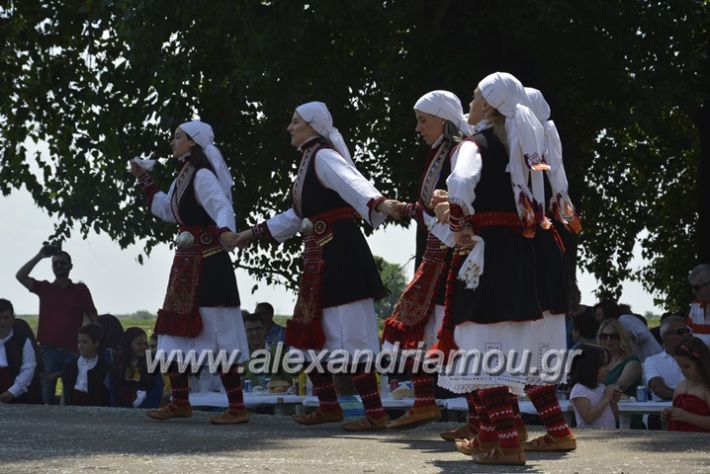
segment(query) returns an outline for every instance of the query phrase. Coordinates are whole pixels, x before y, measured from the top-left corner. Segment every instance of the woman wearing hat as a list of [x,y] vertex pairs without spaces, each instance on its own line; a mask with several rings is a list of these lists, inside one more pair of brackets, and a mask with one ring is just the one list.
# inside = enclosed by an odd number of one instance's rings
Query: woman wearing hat
[[[363,350],[375,355],[380,351],[374,300],[384,295],[385,291],[372,255],[358,223],[361,218],[375,228],[389,216],[400,217],[404,215],[404,205],[397,201],[385,199],[356,169],[342,136],[334,126],[330,112],[323,102],[309,102],[296,108],[288,128],[292,145],[301,151],[301,160],[297,177],[292,189],[293,203],[292,208],[232,237],[234,246],[243,247],[259,237],[279,244],[300,231],[304,234],[303,272],[293,317],[287,324],[285,343],[295,350],[320,350],[346,352],[350,357]],[[374,373],[361,364],[353,376],[353,381],[362,398],[366,413],[365,419],[343,424],[344,429],[350,431],[367,431],[385,429],[390,419],[383,410]],[[319,408],[310,414],[294,416],[296,422],[308,425],[343,421],[343,412],[338,404],[332,374],[319,369],[308,373],[320,402]]]
[[[198,121],[182,123],[175,131],[171,145],[173,157],[181,163],[180,169],[167,194],[159,191],[150,174],[136,162],[132,162],[132,170],[146,194],[150,211],[159,218],[179,225],[180,233],[176,242],[176,250],[163,307],[159,310],[155,328],[158,338],[157,358],[178,354],[183,357],[193,350],[197,355],[224,350],[227,354],[238,353],[235,363],[244,362],[249,356],[247,340],[239,306],[240,301],[232,263],[223,245],[227,233],[236,229],[231,195],[232,181],[231,176],[219,150],[213,143],[214,135],[210,124]],[[241,384],[237,364],[223,369],[220,375],[229,399],[229,408],[223,414],[209,418],[213,424],[234,424],[248,422],[248,413],[244,406]],[[157,420],[166,420],[177,417],[189,417],[192,412],[188,395],[188,376],[173,363],[168,370],[173,391],[171,402],[160,410],[149,411],[148,415]]]
[[[434,212],[436,200],[445,195],[446,179],[451,172],[450,157],[455,148],[470,131],[460,100],[452,92],[437,90],[428,93],[419,98],[415,104],[416,130],[428,146],[428,156],[420,182],[416,202],[407,205],[408,215],[428,230],[425,252],[412,280],[404,291],[391,316],[386,319],[383,334],[384,348],[397,347],[404,350],[430,347],[436,341],[437,331],[443,318],[445,289],[453,242],[448,226],[438,224]],[[415,398],[412,408],[401,417],[390,423],[389,428],[408,428],[439,419],[441,415],[434,396],[434,380],[433,375],[423,372],[411,358],[406,361],[411,372]]]

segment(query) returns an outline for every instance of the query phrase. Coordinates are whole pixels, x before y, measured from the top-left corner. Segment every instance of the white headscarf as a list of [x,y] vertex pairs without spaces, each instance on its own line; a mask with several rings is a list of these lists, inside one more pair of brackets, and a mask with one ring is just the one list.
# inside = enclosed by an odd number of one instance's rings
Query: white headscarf
[[567,224],[575,218],[573,205],[568,195],[568,182],[563,162],[561,141],[555,124],[552,120],[548,120],[551,114],[551,109],[540,90],[525,87],[525,91],[531,101],[533,111],[544,127],[546,140],[545,155],[546,160],[550,167],[548,175],[552,191],[552,196],[550,200],[549,209],[553,212],[555,204],[560,211],[560,217],[563,223]]
[[[541,172],[550,168],[544,161],[545,139],[544,128],[531,109],[532,104],[519,80],[509,73],[497,72],[485,77],[478,85],[484,99],[504,116],[509,147],[509,170],[519,216],[526,227],[531,228],[538,223],[550,223],[544,219],[544,179]],[[532,183],[532,196],[528,184],[529,179]]]
[[419,98],[415,104],[414,109],[452,122],[464,135],[471,135],[471,127],[467,122],[467,118],[464,114],[462,105],[460,99],[454,94],[448,91],[442,90],[436,90],[428,93]]
[[333,121],[332,116],[325,103],[314,101],[297,106],[296,111],[303,120],[307,123],[320,135],[326,138],[332,143],[335,148],[350,164],[354,166],[350,153],[344,141],[342,134],[333,125]]
[[232,186],[233,182],[231,174],[226,164],[220,151],[214,144],[214,133],[212,128],[209,124],[196,120],[182,123],[179,127],[194,141],[201,147],[213,168],[217,178],[228,199],[232,202]]

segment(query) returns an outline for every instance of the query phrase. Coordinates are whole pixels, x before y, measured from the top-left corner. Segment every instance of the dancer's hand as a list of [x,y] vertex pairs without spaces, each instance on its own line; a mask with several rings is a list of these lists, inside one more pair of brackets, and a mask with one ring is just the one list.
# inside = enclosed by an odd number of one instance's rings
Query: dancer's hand
[[437,189],[433,191],[433,195],[429,204],[430,208],[435,209],[437,205],[443,202],[448,202],[448,192],[445,190]]
[[450,206],[448,201],[444,201],[437,204],[434,208],[434,212],[436,216],[437,221],[442,224],[449,224]]
[[473,246],[475,242],[473,238],[475,234],[472,228],[468,226],[464,226],[461,230],[457,232],[453,232],[454,237],[457,247],[468,248]]
[[392,199],[386,199],[377,206],[376,210],[390,217],[398,220],[403,218],[407,216],[406,209],[406,204],[396,200]]
[[131,162],[131,168],[130,172],[134,177],[138,178],[145,174],[148,171],[134,162]]
[[242,249],[249,245],[252,241],[256,239],[251,229],[246,230],[238,233],[234,233],[228,232],[222,234],[223,236],[228,234],[227,238],[227,247],[231,250],[238,248]]

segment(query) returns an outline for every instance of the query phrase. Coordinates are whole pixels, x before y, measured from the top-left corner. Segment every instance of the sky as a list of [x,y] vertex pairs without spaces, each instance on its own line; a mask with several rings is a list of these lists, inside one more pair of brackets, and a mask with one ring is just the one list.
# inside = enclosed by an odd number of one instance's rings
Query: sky
[[[75,281],[84,281],[90,290],[99,313],[128,314],[143,310],[156,313],[163,301],[173,253],[166,244],[156,247],[142,265],[137,262],[141,244],[122,249],[106,234],[89,234],[88,239],[82,239],[77,229],[63,247],[72,256],[74,267],[70,276]],[[0,221],[3,225],[0,234],[0,297],[9,299],[14,304],[16,314],[38,314],[38,298],[24,288],[14,277],[18,269],[35,255],[53,230],[53,220],[35,205],[30,194],[25,189],[16,191],[5,197],[0,196]],[[407,229],[396,226],[389,226],[376,231],[367,240],[374,254],[405,267],[408,279],[414,274],[413,256],[415,252],[414,225]],[[281,286],[269,286],[259,282],[242,270],[237,270],[237,278],[243,308],[251,311],[258,302],[267,301],[274,305],[277,314],[291,315],[296,296]],[[620,301],[630,304],[633,310],[643,315],[647,310],[659,314],[664,310],[654,306],[652,296],[643,290],[638,282],[625,282]],[[584,304],[595,304],[593,292],[598,284],[593,276],[579,271],[577,276]],[[50,259],[40,261],[31,274],[34,278],[53,280]],[[637,247],[632,265],[636,268],[643,264]],[[259,287],[255,293],[249,293],[256,283]]]

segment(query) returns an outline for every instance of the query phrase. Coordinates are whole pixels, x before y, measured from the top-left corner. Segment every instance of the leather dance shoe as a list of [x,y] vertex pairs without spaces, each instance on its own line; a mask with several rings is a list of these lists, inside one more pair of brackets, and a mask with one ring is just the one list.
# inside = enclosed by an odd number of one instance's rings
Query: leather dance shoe
[[486,453],[474,454],[473,459],[477,464],[500,465],[524,465],[526,462],[525,452],[522,447],[512,448],[507,449],[497,446]]
[[218,425],[242,424],[249,422],[249,412],[245,409],[241,411],[237,412],[233,412],[228,409],[221,414],[216,416],[213,416],[209,418],[210,423]]
[[156,420],[165,421],[174,418],[184,418],[192,416],[192,410],[191,406],[187,406],[183,407],[175,405],[172,402],[157,410],[149,410],[147,413],[148,416]]
[[562,437],[551,436],[548,432],[547,434],[527,442],[522,443],[523,448],[527,451],[563,452],[571,451],[576,449],[576,439],[574,434]]
[[341,409],[337,410],[324,412],[318,409],[306,415],[296,415],[292,416],[293,421],[305,425],[314,425],[326,423],[339,422],[343,420],[343,413]]
[[354,432],[375,431],[386,429],[391,419],[386,415],[379,418],[373,418],[369,416],[359,420],[343,423],[342,427],[346,431]]
[[390,422],[387,427],[391,429],[409,429],[418,427],[427,423],[437,421],[441,419],[441,412],[436,404],[428,406],[420,407],[414,407],[409,410],[402,416]]
[[489,442],[481,442],[477,435],[473,438],[469,439],[456,439],[455,443],[457,450],[463,454],[468,456],[485,453],[496,447],[499,443],[497,441]]
[[471,439],[475,437],[478,433],[478,428],[471,427],[471,425],[467,424],[461,427],[452,429],[445,432],[440,433],[441,438],[446,441],[454,441],[457,439]]

